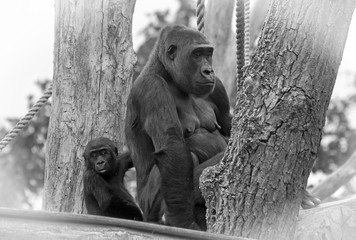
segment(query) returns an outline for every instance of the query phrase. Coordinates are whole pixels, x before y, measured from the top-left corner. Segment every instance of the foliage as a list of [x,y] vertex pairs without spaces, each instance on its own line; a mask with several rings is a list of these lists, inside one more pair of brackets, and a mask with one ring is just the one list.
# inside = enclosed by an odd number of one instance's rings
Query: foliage
[[[330,173],[345,162],[351,155],[356,148],[356,131],[351,127],[349,118],[347,116],[352,108],[355,107],[356,99],[356,94],[355,94],[345,99],[335,99],[330,102],[326,117],[326,123],[323,131],[323,135],[318,158],[312,171],[320,170],[325,173]],[[356,81],[356,74],[355,79]]]

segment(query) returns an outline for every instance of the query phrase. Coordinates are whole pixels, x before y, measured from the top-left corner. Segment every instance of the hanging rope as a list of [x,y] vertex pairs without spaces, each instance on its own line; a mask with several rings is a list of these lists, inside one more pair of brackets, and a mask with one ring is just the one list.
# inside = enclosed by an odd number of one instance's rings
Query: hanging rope
[[244,66],[245,66],[249,65],[250,61],[250,0],[245,0],[244,7],[244,22],[245,26],[244,37],[244,47],[245,61]]
[[[236,51],[237,59],[237,79],[242,79],[242,70],[243,66],[247,66],[250,61],[250,0],[236,0],[236,37],[237,53]],[[197,0],[197,8],[196,12],[197,18],[197,25],[200,32],[204,33],[204,15],[205,11],[204,0]]]
[[197,23],[198,31],[201,31],[199,32],[204,33],[204,15],[205,11],[204,0],[198,0],[197,3],[197,8],[196,12],[197,18]]
[[51,97],[52,93],[52,83],[51,83],[48,88],[43,95],[29,111],[16,125],[0,142],[0,151],[2,151],[18,134],[18,133],[26,127],[30,121],[37,113],[48,100]]
[[236,0],[236,51],[237,63],[236,74],[237,78],[236,83],[238,91],[242,85],[242,79],[243,75],[242,68],[243,68],[245,59],[244,58],[244,39],[245,33],[244,4],[244,0]]
[[243,67],[248,65],[250,61],[249,51],[250,47],[250,30],[249,32],[250,24],[250,0],[236,0],[236,49],[237,62],[236,75],[237,77],[236,82],[237,90],[241,89],[242,84],[243,70],[242,72]]

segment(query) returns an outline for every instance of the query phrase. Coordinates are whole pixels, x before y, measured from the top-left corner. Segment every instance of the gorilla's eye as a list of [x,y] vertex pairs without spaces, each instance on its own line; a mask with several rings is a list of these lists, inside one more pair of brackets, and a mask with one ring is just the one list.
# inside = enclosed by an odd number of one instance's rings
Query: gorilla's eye
[[109,152],[105,149],[101,151],[100,153],[101,155],[105,155]]
[[170,55],[174,54],[177,48],[175,45],[170,45],[167,51],[169,55],[170,53]]
[[203,54],[199,51],[195,51],[193,54],[193,57],[196,58],[200,58],[202,55]]

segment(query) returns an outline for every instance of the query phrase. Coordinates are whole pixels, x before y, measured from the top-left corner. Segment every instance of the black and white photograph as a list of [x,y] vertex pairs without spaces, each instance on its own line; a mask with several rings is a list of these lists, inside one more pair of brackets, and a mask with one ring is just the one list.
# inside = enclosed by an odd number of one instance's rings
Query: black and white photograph
[[356,0],[12,0],[0,2],[0,240],[68,240],[79,239],[102,240],[113,239],[152,240],[180,239],[205,240],[356,240]]

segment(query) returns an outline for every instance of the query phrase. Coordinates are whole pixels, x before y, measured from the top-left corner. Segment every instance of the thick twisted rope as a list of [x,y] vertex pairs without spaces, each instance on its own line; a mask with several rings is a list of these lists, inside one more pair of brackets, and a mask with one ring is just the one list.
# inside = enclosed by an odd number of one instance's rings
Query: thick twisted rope
[[204,0],[198,0],[197,3],[196,16],[197,14],[197,23],[198,31],[201,31],[199,32],[204,33],[204,17],[205,9]]
[[244,0],[236,0],[236,55],[237,59],[236,74],[237,78],[236,83],[238,92],[240,88],[241,90],[243,73],[242,68],[243,68],[245,59],[244,58],[244,39],[245,33],[244,4]]
[[52,82],[44,94],[29,111],[16,125],[0,142],[0,151],[2,151],[18,134],[18,133],[26,127],[30,121],[37,113],[48,100],[51,97],[52,93]]
[[237,58],[236,77],[237,75],[236,84],[238,92],[242,86],[243,71],[243,67],[248,65],[250,62],[250,4],[250,0],[236,0],[236,54]]
[[244,3],[244,22],[245,26],[244,37],[244,46],[245,62],[245,66],[249,65],[250,61],[250,0],[245,0]]

